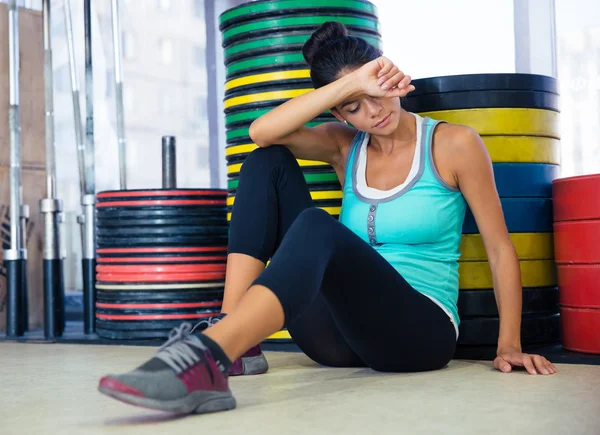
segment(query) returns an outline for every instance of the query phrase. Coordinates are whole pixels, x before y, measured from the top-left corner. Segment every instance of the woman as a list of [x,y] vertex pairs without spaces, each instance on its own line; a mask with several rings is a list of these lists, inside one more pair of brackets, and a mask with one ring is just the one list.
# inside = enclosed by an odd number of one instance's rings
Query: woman
[[[247,374],[266,372],[266,360],[256,345],[285,325],[300,348],[316,362],[333,367],[369,367],[377,371],[396,372],[436,370],[444,367],[454,355],[460,321],[457,314],[459,245],[466,204],[471,208],[484,241],[494,279],[501,320],[495,369],[509,373],[513,366],[525,366],[529,373],[555,374],[555,367],[542,356],[522,354],[520,340],[521,292],[518,258],[508,235],[495,185],[489,155],[478,134],[468,127],[442,123],[403,111],[399,99],[414,89],[407,77],[375,48],[360,39],[349,37],[343,24],[332,22],[322,25],[305,44],[303,54],[310,66],[315,90],[287,102],[256,120],[249,129],[253,141],[260,147],[249,155],[242,168],[231,224],[223,315],[205,330],[191,331],[189,323],[177,329],[151,360],[130,373],[102,378],[99,388],[105,394],[131,404],[182,413],[202,413],[234,408],[236,403],[228,386],[228,373]],[[336,171],[343,188],[343,206],[339,221],[314,206],[296,158],[328,162]],[[328,109],[339,121],[308,128],[303,125]]]

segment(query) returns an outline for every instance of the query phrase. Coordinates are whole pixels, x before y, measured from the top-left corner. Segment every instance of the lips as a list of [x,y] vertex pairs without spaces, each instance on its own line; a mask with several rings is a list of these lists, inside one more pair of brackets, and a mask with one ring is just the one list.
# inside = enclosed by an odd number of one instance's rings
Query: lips
[[389,114],[384,118],[376,124],[375,125],[374,127],[378,127],[382,124],[386,122],[391,115],[391,113]]

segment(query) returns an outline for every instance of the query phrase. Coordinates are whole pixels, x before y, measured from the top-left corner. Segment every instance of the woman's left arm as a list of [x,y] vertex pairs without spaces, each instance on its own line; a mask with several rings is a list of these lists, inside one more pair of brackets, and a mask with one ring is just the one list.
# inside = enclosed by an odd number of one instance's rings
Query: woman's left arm
[[477,132],[468,127],[459,126],[452,138],[452,160],[456,182],[464,196],[475,219],[484,244],[492,274],[494,291],[499,312],[500,320],[497,354],[494,364],[495,368],[504,372],[510,372],[513,366],[524,366],[530,374],[535,375],[537,370],[543,374],[551,374],[556,372],[554,366],[542,356],[522,353],[520,336],[522,305],[522,291],[519,261],[513,244],[508,232],[496,187],[491,159],[483,141]]

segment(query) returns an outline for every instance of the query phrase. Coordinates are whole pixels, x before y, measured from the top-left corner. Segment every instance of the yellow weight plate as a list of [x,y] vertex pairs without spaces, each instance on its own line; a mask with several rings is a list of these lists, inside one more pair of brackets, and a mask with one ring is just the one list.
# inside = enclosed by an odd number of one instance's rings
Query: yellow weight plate
[[[329,164],[325,162],[323,162],[308,160],[297,159],[298,163],[302,167],[328,166]],[[227,174],[239,173],[241,169],[242,163],[236,163],[238,164],[228,165],[227,170]]]
[[492,162],[499,163],[531,163],[560,164],[560,140],[552,138],[529,136],[482,136],[483,141],[486,146],[491,158]]
[[288,340],[292,338],[288,330],[281,330],[269,336],[267,339],[284,340],[282,339]]
[[[342,199],[343,195],[342,196],[342,191],[338,190],[329,190],[325,191],[311,191],[310,193],[312,200],[329,200]],[[235,200],[235,196],[229,196],[226,201],[228,206],[233,206]]]
[[[553,233],[511,233],[510,237],[516,250],[519,260],[545,260],[554,258]],[[488,261],[487,254],[480,234],[463,234],[460,247],[461,255],[460,261]]]
[[[556,276],[555,262],[552,260],[525,260],[520,262],[522,287],[547,287],[556,285],[557,281]],[[494,289],[492,275],[489,263],[485,262],[459,262],[459,287],[461,290]]]
[[257,145],[253,143],[248,143],[250,144],[245,144],[228,147],[225,150],[225,154],[227,157],[238,154],[240,154],[249,153],[259,147]]
[[[335,216],[339,215],[341,211],[341,207],[316,207],[323,210],[330,214]],[[230,221],[231,221],[231,217],[232,213],[228,211],[227,216],[227,220]]]
[[253,103],[267,101],[287,99],[291,99],[297,97],[313,90],[312,87],[308,89],[303,89],[283,91],[275,91],[252,94],[236,97],[225,100],[224,107],[226,109],[240,105]]
[[443,120],[455,124],[460,124],[469,126],[475,130],[481,135],[496,136],[534,136],[549,137],[560,139],[560,129],[559,114],[553,111],[538,109],[504,108],[492,108],[488,109],[469,109],[423,112],[419,113],[422,117],[426,116],[436,120]]
[[273,81],[300,79],[310,78],[310,70],[304,69],[300,70],[283,71],[268,73],[247,76],[228,81],[225,84],[225,90],[228,90],[243,86]]

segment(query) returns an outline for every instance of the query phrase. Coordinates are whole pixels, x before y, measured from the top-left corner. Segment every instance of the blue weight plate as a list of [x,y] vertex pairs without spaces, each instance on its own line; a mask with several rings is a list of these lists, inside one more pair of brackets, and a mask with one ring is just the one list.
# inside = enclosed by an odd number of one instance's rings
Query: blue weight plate
[[[552,199],[548,198],[501,198],[501,202],[505,220],[509,232],[513,233],[528,232],[553,232],[553,222]],[[463,225],[463,234],[474,234],[479,232],[473,215],[468,207]]]
[[552,181],[560,176],[560,166],[556,165],[535,163],[493,163],[493,169],[498,193],[501,198],[519,197],[532,198],[552,198]]

